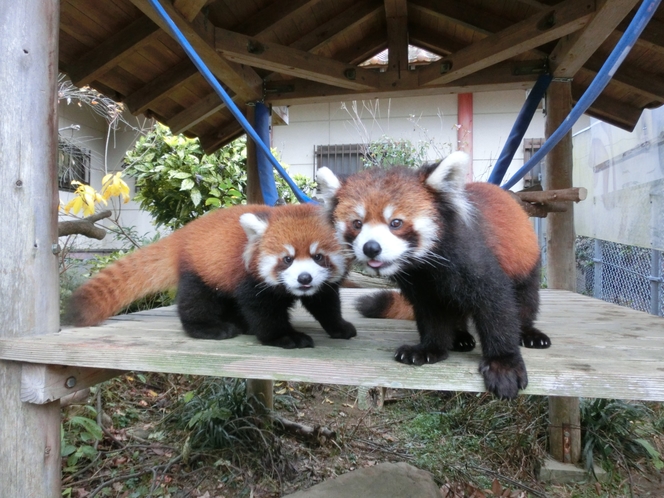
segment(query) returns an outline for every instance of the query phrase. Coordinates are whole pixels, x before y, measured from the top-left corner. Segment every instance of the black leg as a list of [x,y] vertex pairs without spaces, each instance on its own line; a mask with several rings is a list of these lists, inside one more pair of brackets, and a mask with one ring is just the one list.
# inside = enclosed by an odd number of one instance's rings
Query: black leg
[[304,296],[300,298],[303,305],[320,324],[327,333],[333,338],[338,338],[349,339],[357,335],[356,329],[353,324],[347,321],[342,318],[338,285],[329,285],[324,287],[313,296]]
[[299,348],[313,347],[314,343],[311,337],[294,329],[290,323],[289,316],[289,311],[295,301],[294,297],[278,287],[262,288],[257,282],[247,281],[241,285],[237,292],[237,298],[242,314],[248,325],[248,333],[255,335],[262,344],[290,349]]
[[537,316],[539,308],[540,268],[539,263],[528,276],[522,281],[516,283],[515,288],[517,303],[519,307],[519,314],[521,322],[521,345],[527,348],[545,349],[551,346],[551,341],[549,337],[534,326],[534,322]]
[[177,298],[178,312],[185,332],[191,337],[205,339],[224,339],[233,337],[242,333],[246,328],[246,324],[242,318],[234,298],[230,295],[218,292],[205,285],[199,277],[192,273],[187,273],[181,276],[178,288]]
[[468,332],[468,321],[469,317],[465,316],[460,316],[457,320],[454,332],[454,338],[452,348],[453,351],[464,352],[472,351],[476,344],[475,338]]

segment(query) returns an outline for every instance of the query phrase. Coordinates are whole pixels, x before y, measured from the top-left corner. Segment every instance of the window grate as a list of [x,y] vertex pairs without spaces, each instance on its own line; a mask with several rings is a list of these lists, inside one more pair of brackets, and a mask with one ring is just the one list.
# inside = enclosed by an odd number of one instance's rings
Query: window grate
[[363,168],[363,158],[366,152],[364,144],[342,144],[338,145],[319,145],[314,147],[315,165],[316,169],[326,166],[337,176],[342,178],[359,171]]
[[78,181],[82,183],[89,183],[89,177],[91,154],[90,150],[81,148],[66,140],[59,139],[58,150],[58,186],[59,190],[68,191],[72,192],[76,190],[76,185],[72,185],[72,181]]

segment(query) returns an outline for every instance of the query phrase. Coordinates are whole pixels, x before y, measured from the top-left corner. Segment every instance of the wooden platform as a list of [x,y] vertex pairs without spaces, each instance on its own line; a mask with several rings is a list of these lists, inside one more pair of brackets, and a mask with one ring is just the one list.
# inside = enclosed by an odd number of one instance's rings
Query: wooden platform
[[[469,354],[452,352],[445,362],[420,367],[406,366],[393,360],[393,352],[401,344],[418,342],[414,322],[364,319],[351,308],[356,296],[373,290],[343,289],[344,317],[358,326],[358,337],[350,340],[331,340],[304,309],[296,309],[293,319],[295,327],[312,335],[316,345],[313,349],[287,350],[259,345],[254,336],[244,336],[222,341],[191,340],[183,334],[174,307],[165,308],[116,317],[99,327],[66,329],[55,335],[0,340],[0,359],[34,363],[105,369],[148,371],[337,384],[437,390],[484,391],[483,382],[478,372],[479,348]],[[530,383],[526,393],[543,395],[597,397],[664,401],[664,319],[569,292],[543,290],[539,327],[552,338],[553,346],[546,350],[521,349],[528,369]]]

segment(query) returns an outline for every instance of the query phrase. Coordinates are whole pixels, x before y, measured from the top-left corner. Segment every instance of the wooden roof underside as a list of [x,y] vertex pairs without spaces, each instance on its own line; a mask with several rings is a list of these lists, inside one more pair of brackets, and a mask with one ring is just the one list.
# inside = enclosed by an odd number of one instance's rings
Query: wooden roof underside
[[[571,78],[574,99],[581,96],[622,34],[641,2],[636,0],[246,0],[161,0],[162,4],[241,109],[258,100],[277,105],[389,97],[530,88],[541,71],[547,66],[556,78]],[[79,86],[88,85],[125,104],[132,113],[153,116],[176,132],[199,137],[205,150],[211,152],[244,132],[167,31],[147,0],[61,0],[59,55],[60,68]],[[588,113],[625,129],[633,129],[643,109],[664,104],[664,7],[660,7],[629,55]],[[412,67],[407,64],[408,44],[424,48],[444,58],[428,65]],[[389,47],[388,68],[384,71],[356,67],[360,63]]]

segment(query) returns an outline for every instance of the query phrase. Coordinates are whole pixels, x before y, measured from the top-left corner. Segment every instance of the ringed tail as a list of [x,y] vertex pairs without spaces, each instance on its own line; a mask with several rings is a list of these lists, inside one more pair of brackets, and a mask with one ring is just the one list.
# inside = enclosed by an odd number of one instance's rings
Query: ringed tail
[[400,319],[401,320],[415,320],[412,306],[401,293],[393,290],[384,290],[369,295],[363,296],[356,301],[356,309],[364,316],[368,318]]
[[161,240],[126,255],[91,278],[74,292],[69,301],[66,314],[68,321],[76,326],[90,326],[99,324],[136,300],[148,295],[176,287],[178,280],[178,234],[172,234]]

